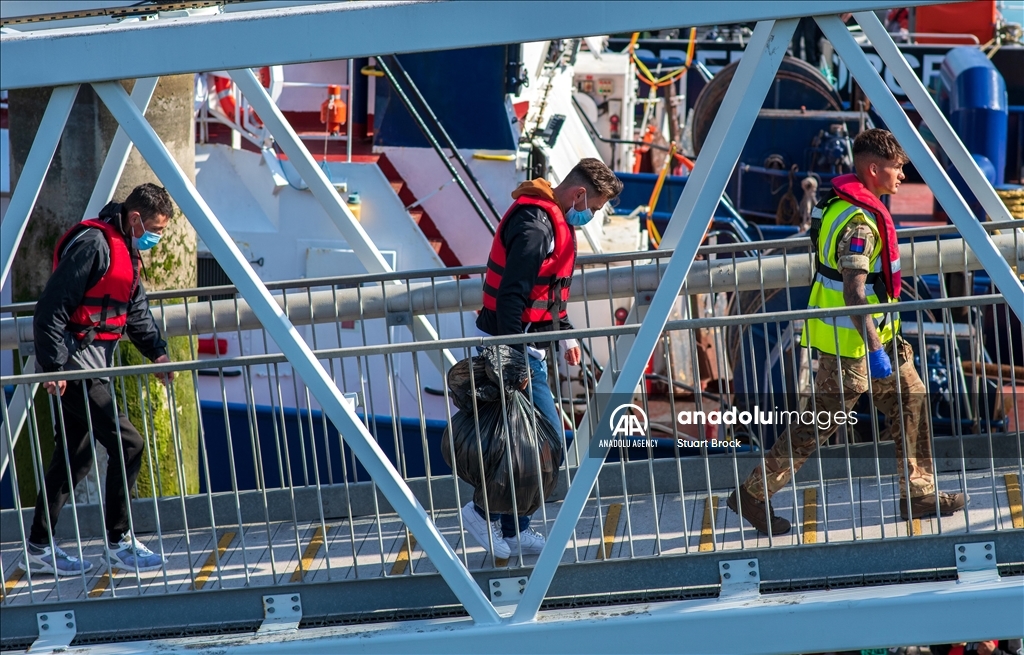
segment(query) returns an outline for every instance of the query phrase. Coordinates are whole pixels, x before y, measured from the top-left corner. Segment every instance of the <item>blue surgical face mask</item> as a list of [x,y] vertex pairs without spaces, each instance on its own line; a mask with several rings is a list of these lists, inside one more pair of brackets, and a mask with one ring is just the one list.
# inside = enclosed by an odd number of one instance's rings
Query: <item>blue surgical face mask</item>
[[148,250],[157,245],[161,238],[161,235],[144,229],[143,235],[139,237],[132,236],[133,247],[140,251]]
[[584,200],[585,210],[577,210],[575,207],[575,201],[573,206],[569,208],[565,215],[566,222],[577,227],[585,225],[593,219],[594,213],[587,205],[586,191],[584,188]]

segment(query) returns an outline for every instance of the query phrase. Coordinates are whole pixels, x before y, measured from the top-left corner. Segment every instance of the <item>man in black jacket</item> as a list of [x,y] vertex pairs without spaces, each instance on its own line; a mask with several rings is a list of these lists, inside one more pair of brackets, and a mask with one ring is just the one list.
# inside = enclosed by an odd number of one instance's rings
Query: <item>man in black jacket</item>
[[[482,336],[499,336],[528,333],[549,333],[572,328],[566,310],[576,254],[575,228],[583,226],[593,218],[594,214],[621,193],[622,183],[604,163],[597,159],[589,158],[580,161],[558,185],[553,187],[544,179],[525,181],[512,193],[513,203],[499,225],[491,247],[484,284],[483,307],[475,324]],[[471,501],[462,511],[464,525],[474,539],[498,559],[521,553],[538,553],[544,547],[544,537],[530,526],[530,516],[499,515],[487,517],[486,512]],[[556,334],[548,334],[527,348],[531,375],[529,394],[539,413],[561,434],[563,427],[561,413],[556,407],[548,382],[546,357],[557,340],[567,363],[574,366],[580,364],[580,348],[574,339],[558,340]]]
[[[149,308],[146,293],[139,278],[139,251],[155,246],[174,211],[167,191],[151,183],[135,188],[123,204],[108,203],[97,218],[80,222],[59,240],[54,255],[54,270],[36,305],[33,324],[37,367],[43,373],[111,368],[116,342],[124,333],[143,355],[157,363],[169,362],[165,342]],[[127,570],[149,571],[161,568],[166,560],[139,543],[129,530],[127,489],[132,489],[141,466],[144,441],[123,411],[117,411],[109,378],[63,381],[43,383],[49,393],[60,397],[55,447],[36,506],[27,547],[27,557],[20,566],[34,574],[75,575],[89,570],[93,564],[64,553],[53,541],[59,513],[79,481],[88,474],[93,460],[91,434],[107,450],[109,460],[105,493],[105,521],[111,566]],[[173,373],[157,376],[169,384]]]

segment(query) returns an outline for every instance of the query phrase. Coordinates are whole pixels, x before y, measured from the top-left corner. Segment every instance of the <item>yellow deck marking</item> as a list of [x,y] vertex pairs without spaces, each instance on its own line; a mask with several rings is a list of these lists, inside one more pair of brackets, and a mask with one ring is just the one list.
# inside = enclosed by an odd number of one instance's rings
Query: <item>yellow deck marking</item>
[[1017,474],[1005,474],[1004,479],[1007,490],[1013,528],[1019,529],[1024,528],[1024,510],[1022,510],[1022,496],[1020,482]]
[[103,594],[111,583],[111,572],[109,570],[103,574],[88,594],[88,597],[92,598],[97,597]]
[[222,561],[226,550],[234,538],[236,533],[232,532],[225,532],[219,540],[216,553],[211,552],[196,578],[193,586],[193,590],[201,590],[209,579],[215,569],[218,559]]
[[24,575],[26,572],[17,565],[11,575],[5,580],[4,587],[4,596],[9,595]]
[[817,543],[817,489],[813,488],[809,488],[804,491],[803,533],[803,544],[812,544]]
[[317,527],[316,532],[305,550],[299,564],[296,568],[291,578],[291,582],[297,582],[302,580],[304,571],[309,572],[313,560],[324,543],[324,531],[322,527]]
[[507,566],[510,558],[494,558],[494,563],[496,568],[499,568]]
[[712,551],[714,543],[713,527],[714,517],[716,516],[718,507],[718,496],[713,496],[709,499],[705,499],[705,506],[698,552],[705,552]]
[[391,575],[400,575],[404,573],[410,562],[412,550],[415,548],[416,542],[413,535],[410,532],[398,555],[391,571]]
[[908,532],[913,536],[917,536],[922,534],[921,519],[915,517],[912,522],[907,520],[907,526]]
[[601,546],[599,547],[597,559],[610,559],[618,524],[622,508],[622,503],[609,504],[607,512],[606,518],[603,528],[603,534]]

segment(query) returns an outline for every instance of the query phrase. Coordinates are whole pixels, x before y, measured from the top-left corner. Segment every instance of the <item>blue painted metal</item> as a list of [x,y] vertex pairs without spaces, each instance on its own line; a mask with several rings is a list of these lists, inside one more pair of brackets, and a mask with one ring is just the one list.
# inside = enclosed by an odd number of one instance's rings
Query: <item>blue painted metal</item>
[[[780,594],[545,611],[543,621],[483,627],[455,618],[374,625],[358,625],[303,629],[284,638],[267,636],[198,637],[186,640],[90,645],[90,653],[117,655],[158,652],[185,655],[203,649],[229,655],[305,655],[309,653],[435,653],[439,654],[548,652],[557,653],[666,653],[693,654],[758,653],[766,655],[846,651],[937,643],[976,641],[1019,634],[1024,598],[1019,577],[969,583],[950,581]],[[955,610],[955,620],[936,620],[951,613]]]
[[1006,85],[1003,77],[983,52],[976,47],[960,47],[952,49],[943,61],[940,71],[942,85],[938,98],[940,107],[970,153],[984,156],[994,165],[996,178],[994,184],[1003,184],[1006,164],[1008,106]]
[[[46,30],[0,35],[0,78],[4,89],[24,88],[262,66],[545,40],[556,38],[674,28],[683,25],[710,25],[804,16],[808,10],[806,3],[794,0],[774,2],[679,2],[675,0],[648,1],[640,5],[631,0],[607,0],[588,3],[585,11],[577,1],[548,0],[539,14],[536,3],[513,0],[450,3],[422,0],[397,3],[325,2],[226,12],[222,15],[129,22],[66,30]],[[820,0],[812,9],[826,14],[891,8],[893,0]],[[945,0],[913,0],[904,6],[938,4]]]
[[[515,150],[517,146],[505,104],[506,46],[489,46],[480,48],[404,54],[400,61],[455,143],[461,149]],[[377,85],[376,117],[380,113],[379,131],[374,134],[374,145],[428,148],[429,144],[409,113],[393,94],[390,85],[380,80]]]
[[36,202],[53,156],[80,87],[76,84],[54,88],[40,123],[32,146],[26,159],[6,212],[4,221],[0,225],[0,257],[2,261],[0,268],[0,285],[8,277],[15,255]]

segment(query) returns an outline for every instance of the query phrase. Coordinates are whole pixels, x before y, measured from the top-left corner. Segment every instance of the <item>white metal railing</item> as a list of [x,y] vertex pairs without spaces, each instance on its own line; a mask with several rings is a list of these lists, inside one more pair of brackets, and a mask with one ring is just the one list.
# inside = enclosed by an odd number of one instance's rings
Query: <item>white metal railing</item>
[[[678,314],[664,328],[650,370],[634,401],[649,419],[652,440],[639,448],[613,449],[567,548],[563,561],[621,560],[850,541],[901,539],[919,534],[978,533],[1011,529],[1017,519],[1003,498],[1021,471],[1021,392],[1020,345],[1003,333],[1011,312],[998,294],[949,298],[944,278],[964,272],[968,254],[945,258],[934,269],[938,297],[927,299],[922,257],[906,257],[905,275],[918,281],[900,307],[929,397],[929,429],[942,491],[968,491],[974,504],[966,514],[907,523],[897,517],[892,445],[872,400],[858,410],[865,429],[841,432],[818,451],[817,461],[775,497],[796,524],[790,537],[758,537],[723,506],[726,498],[752,467],[763,463],[764,449],[778,433],[772,426],[713,426],[703,419],[692,425],[675,420],[680,413],[773,406],[784,412],[815,406],[807,391],[813,363],[797,344],[800,323],[811,316],[849,316],[866,310],[803,310],[806,281],[796,275],[774,289],[767,274],[755,285],[740,284],[744,264],[782,257],[788,271],[807,257],[804,240],[710,246],[703,253],[725,272],[696,289],[685,287]],[[200,356],[192,339],[189,361],[61,374],[69,380],[111,376],[118,407],[133,406],[133,420],[145,439],[151,489],[168,487],[160,476],[204,480],[205,490],[132,503],[132,526],[143,541],[172,560],[165,571],[105,580],[98,572],[66,579],[27,574],[7,591],[6,604],[70,601],[248,585],[274,587],[293,582],[424,575],[435,570],[396,515],[382,508],[346,442],[264,331],[211,308],[227,302],[240,313],[241,299],[212,301],[231,288],[152,293],[156,310],[178,308],[193,327],[204,312],[211,320],[201,337],[230,342],[220,355]],[[292,323],[314,322],[305,340],[341,390],[356,396],[363,423],[420,500],[461,561],[470,570],[532,566],[530,555],[497,562],[466,538],[459,509],[471,496],[457,469],[443,473],[436,426],[452,420],[447,388],[428,384],[419,356],[446,348],[462,359],[482,345],[532,342],[537,336],[481,338],[470,332],[461,312],[424,311],[440,338],[434,342],[395,341],[388,326],[402,320],[403,311],[376,311],[372,303],[358,303],[367,313],[343,314],[337,301],[325,319],[311,294],[391,297],[389,288],[433,288],[474,283],[443,269],[386,276],[364,276],[269,285]],[[559,369],[570,378],[552,387],[557,403],[574,423],[596,420],[608,399],[594,393],[598,378],[610,374],[615,337],[637,332],[638,324],[615,325],[616,310],[647,302],[644,280],[669,253],[652,252],[581,258],[581,281],[601,272],[603,284],[581,284],[570,308],[578,327],[558,336],[578,338],[588,352],[582,369]],[[45,469],[44,425],[64,415],[60,398],[32,399],[23,435],[4,429],[5,451],[14,453],[8,476],[24,494],[40,490],[39,472]],[[97,524],[103,505],[71,501],[53,542],[100,564],[103,556]],[[24,555],[28,510],[16,493],[13,508],[4,510],[3,570]],[[153,418],[160,406],[196,406],[202,418],[196,435],[183,434],[180,422],[157,428]],[[932,230],[918,230],[906,246],[913,254],[955,243]],[[145,382],[148,375],[169,370],[192,380],[191,385],[160,388]],[[545,534],[560,506],[556,499],[540,508],[533,523]],[[18,389],[55,379],[57,375],[23,374],[4,381]],[[197,439],[201,461],[188,464],[179,445]],[[579,462],[586,449],[568,433],[562,445]],[[624,275],[635,291],[621,294],[611,282],[614,272]],[[560,489],[567,488],[572,470],[562,466]],[[713,363],[719,374],[708,384],[705,367]],[[715,448],[706,438],[741,444]],[[4,405],[4,427],[14,422]],[[154,465],[170,457],[170,469]]]

